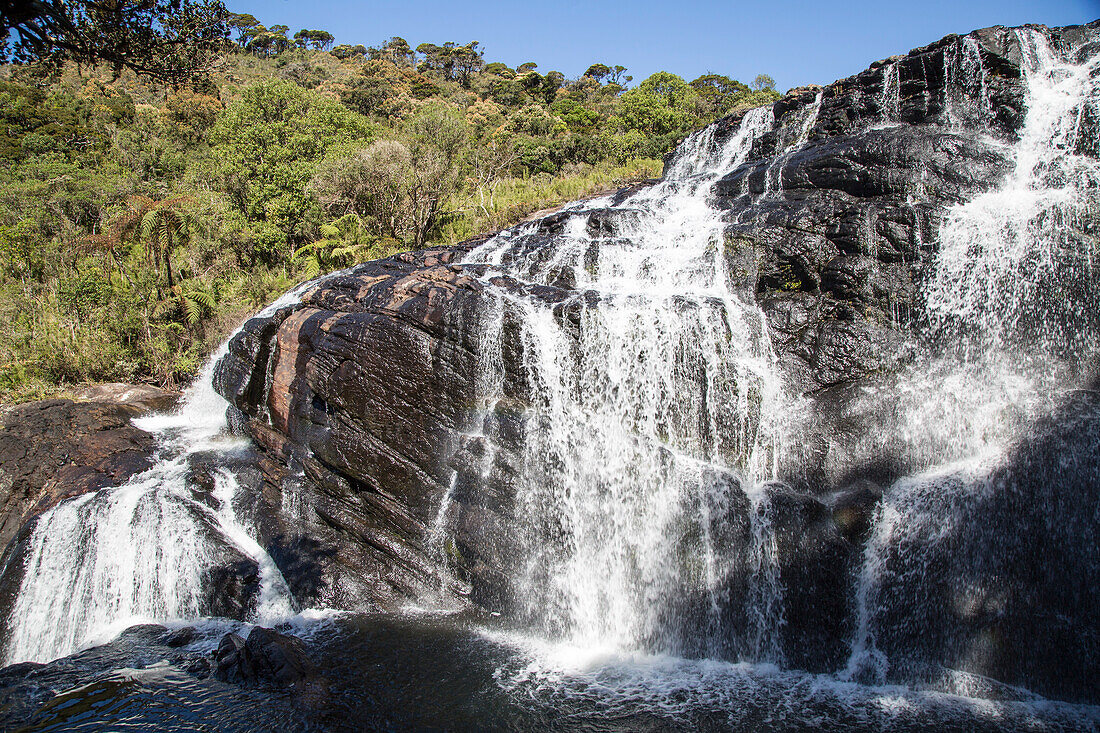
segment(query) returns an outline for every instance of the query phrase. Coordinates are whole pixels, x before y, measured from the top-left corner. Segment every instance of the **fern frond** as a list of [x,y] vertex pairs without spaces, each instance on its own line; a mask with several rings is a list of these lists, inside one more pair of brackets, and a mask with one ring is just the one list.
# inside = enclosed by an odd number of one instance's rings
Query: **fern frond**
[[321,270],[321,265],[319,259],[314,256],[305,260],[303,268],[303,274],[308,280],[318,276]]
[[212,311],[215,309],[216,303],[213,293],[206,290],[196,290],[191,293],[192,300],[201,305],[206,311]]
[[185,318],[187,324],[193,326],[199,323],[201,316],[201,306],[196,299],[182,296],[181,301],[184,308]]
[[169,300],[165,299],[158,302],[153,309],[152,314],[154,318],[161,317],[173,312],[177,309],[179,304],[176,300]]

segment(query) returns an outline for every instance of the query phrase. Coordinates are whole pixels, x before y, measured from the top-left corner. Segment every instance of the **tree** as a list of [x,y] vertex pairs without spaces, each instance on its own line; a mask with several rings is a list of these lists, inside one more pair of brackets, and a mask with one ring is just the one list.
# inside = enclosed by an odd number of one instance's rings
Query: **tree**
[[611,68],[601,63],[597,63],[590,66],[585,72],[583,76],[589,78],[595,79],[597,82],[601,82],[612,73]]
[[456,46],[451,52],[451,57],[455,74],[458,81],[466,88],[470,87],[471,75],[481,70],[484,66],[483,52],[478,49],[479,41],[473,41],[463,46]]
[[547,104],[553,103],[558,90],[565,84],[565,77],[560,71],[550,71],[544,77],[531,69],[521,77],[520,81],[523,87],[533,96],[540,98]]
[[422,43],[416,47],[416,52],[424,56],[424,60],[418,65],[418,69],[423,72],[437,72],[446,80],[452,80],[454,64],[452,52],[456,44],[452,42],[448,42],[441,46],[429,43]]
[[658,157],[669,151],[680,138],[704,122],[699,113],[699,94],[680,77],[666,72],[657,72],[640,83],[637,87],[621,94],[616,112],[609,118],[609,129],[606,134],[617,136],[606,143],[614,152],[613,157],[621,160],[625,157]]
[[336,58],[343,60],[351,58],[361,58],[368,53],[367,48],[361,44],[354,46],[346,44],[341,44],[333,48],[330,53]]
[[749,87],[742,83],[726,76],[715,74],[706,74],[693,80],[690,85],[699,95],[708,115],[715,118],[730,111],[740,100],[750,93]]
[[229,13],[226,21],[228,28],[238,34],[237,43],[241,50],[245,48],[257,28],[262,27],[256,18],[250,14],[243,14]]
[[754,91],[774,90],[775,80],[767,74],[759,74],[752,82],[751,86]]
[[240,255],[247,260],[255,258],[270,262],[286,261],[297,246],[315,233],[319,217],[317,205],[306,192],[306,185],[331,147],[365,141],[374,137],[375,129],[366,118],[349,110],[335,100],[285,81],[267,80],[250,86],[243,91],[241,99],[229,105],[211,132],[213,175],[226,194],[235,216],[230,225],[240,236]]
[[275,54],[281,53],[290,48],[291,43],[286,34],[289,31],[289,27],[285,25],[274,25],[268,30],[272,35],[272,47]]
[[399,94],[399,88],[390,74],[386,74],[386,66],[377,61],[369,61],[365,67],[362,74],[349,81],[347,88],[340,92],[340,99],[348,107],[365,115],[385,115],[391,111],[390,102]]
[[510,79],[516,77],[516,72],[511,69],[505,64],[501,62],[493,62],[488,64],[484,67],[483,72],[490,75],[497,76]]
[[177,316],[191,327],[197,326],[202,320],[215,312],[217,299],[214,290],[209,284],[198,278],[193,277],[182,280],[170,288],[167,297],[160,301],[151,313],[156,317]]
[[79,249],[106,251],[117,261],[117,249],[128,243],[141,244],[144,248],[148,264],[158,273],[164,268],[168,289],[176,284],[170,256],[176,247],[184,245],[189,241],[190,233],[186,218],[178,208],[184,203],[193,201],[187,197],[176,197],[157,201],[145,196],[133,195],[127,201],[128,211],[113,218],[108,225],[106,234],[90,235],[77,239],[74,243]]
[[380,140],[345,157],[326,162],[310,183],[310,189],[331,216],[339,216],[354,213],[371,226],[377,235],[400,240],[414,247],[422,247],[438,226],[446,205],[458,189],[459,169],[467,138],[466,122],[457,111],[440,105],[427,107],[411,119],[404,129],[404,140]]
[[404,38],[394,36],[378,48],[372,47],[368,48],[367,52],[372,60],[384,60],[402,67],[413,66],[415,53]]
[[300,48],[312,48],[316,50],[326,50],[332,47],[335,40],[334,36],[326,31],[322,30],[313,30],[303,29],[294,34],[293,38],[296,44]]
[[19,63],[42,62],[56,69],[66,60],[84,64],[107,63],[118,77],[124,68],[168,83],[179,84],[208,71],[223,48],[228,35],[228,13],[220,0],[0,0],[0,63],[13,60]]

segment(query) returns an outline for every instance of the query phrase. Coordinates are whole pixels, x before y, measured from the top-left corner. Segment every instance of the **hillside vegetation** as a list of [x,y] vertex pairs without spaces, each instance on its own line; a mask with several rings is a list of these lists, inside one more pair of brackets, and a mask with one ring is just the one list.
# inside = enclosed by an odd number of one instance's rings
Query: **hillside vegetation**
[[375,47],[337,45],[326,31],[265,27],[250,16],[231,16],[232,35],[210,71],[181,82],[160,83],[127,68],[27,63],[0,68],[0,323],[0,402],[40,396],[67,384],[86,381],[150,381],[173,387],[192,376],[204,357],[243,317],[297,282],[323,272],[430,243],[450,243],[512,224],[535,210],[662,173],[660,160],[685,134],[731,111],[770,102],[779,96],[763,75],[750,86],[712,73],[691,82],[662,71],[634,85],[623,67],[595,63],[577,80],[527,62],[517,68],[486,61],[478,42],[411,45],[397,37]]

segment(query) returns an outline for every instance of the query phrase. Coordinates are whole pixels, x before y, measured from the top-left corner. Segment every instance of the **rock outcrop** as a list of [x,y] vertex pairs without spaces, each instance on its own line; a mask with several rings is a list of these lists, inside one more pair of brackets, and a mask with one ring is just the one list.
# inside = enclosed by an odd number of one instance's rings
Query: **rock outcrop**
[[302,296],[301,304],[249,322],[234,340],[214,379],[217,387],[239,411],[231,421],[246,429],[268,454],[262,464],[273,505],[284,505],[284,494],[300,494],[309,522],[278,521],[266,531],[271,551],[301,602],[345,606],[390,606],[433,591],[437,566],[426,547],[426,533],[451,474],[444,461],[465,421],[476,359],[474,338],[480,286],[453,261],[477,244],[476,240],[458,247],[407,253],[356,268],[351,274],[334,276]]
[[[1009,29],[993,28],[944,39],[827,86],[793,90],[773,106],[773,126],[756,140],[747,161],[718,182],[714,194],[726,221],[725,258],[732,278],[760,304],[788,384],[805,398],[810,416],[800,449],[785,457],[773,503],[788,617],[785,646],[792,664],[812,669],[836,669],[852,639],[849,574],[883,487],[909,468],[903,458],[858,464],[850,447],[882,424],[852,407],[863,387],[889,385],[892,374],[909,360],[926,324],[922,287],[935,253],[936,234],[949,208],[995,186],[1011,165],[1007,147],[1016,139],[1026,112],[1019,40]],[[263,485],[272,506],[286,506],[292,493],[299,517],[272,519],[264,540],[301,601],[389,607],[411,597],[473,602],[490,610],[509,610],[506,578],[516,559],[508,522],[515,490],[514,449],[528,386],[522,383],[522,349],[507,318],[499,328],[504,365],[503,398],[494,403],[495,445],[469,430],[487,407],[476,402],[481,331],[489,315],[482,280],[487,266],[460,262],[481,240],[370,262],[320,281],[294,305],[247,323],[216,372],[216,387],[232,404],[232,424],[252,436],[263,452]],[[593,239],[613,243],[631,212],[575,209],[548,216],[515,233],[514,251],[551,255],[547,243],[575,223]],[[549,303],[560,322],[579,324],[579,308],[599,295],[581,292],[568,271],[546,285],[533,285],[496,274],[493,287]],[[1055,48],[1096,52],[1100,23],[1042,31]],[[460,506],[448,537],[432,532],[446,501]],[[718,144],[738,132],[743,115],[716,121],[713,131]]]
[[152,435],[132,425],[131,420],[144,412],[141,408],[126,404],[97,402],[82,403],[60,398],[15,406],[5,414],[0,440],[0,546],[6,547],[29,519],[66,499],[121,483],[151,466],[154,443]]
[[318,670],[301,640],[266,627],[252,627],[246,639],[235,633],[226,634],[220,641],[215,657],[214,677],[220,680],[238,683],[292,685],[317,676]]

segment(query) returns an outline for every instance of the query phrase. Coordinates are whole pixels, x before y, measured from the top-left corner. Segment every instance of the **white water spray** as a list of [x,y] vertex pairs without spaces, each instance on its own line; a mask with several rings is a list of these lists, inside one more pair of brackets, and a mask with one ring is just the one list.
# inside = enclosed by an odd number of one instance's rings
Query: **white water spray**
[[[489,286],[515,328],[527,392],[515,514],[515,532],[524,557],[512,583],[522,614],[548,634],[580,644],[624,650],[643,648],[682,652],[703,637],[703,654],[781,660],[782,599],[766,482],[772,478],[793,405],[782,384],[762,316],[751,297],[730,280],[722,216],[708,201],[712,184],[746,160],[755,137],[774,125],[770,108],[751,110],[728,141],[716,141],[716,127],[708,127],[685,140],[662,182],[615,205],[607,198],[572,205],[564,230],[545,249],[523,249],[535,225],[492,239],[469,256],[466,262],[490,265],[485,283],[501,270],[521,283],[515,288]],[[564,277],[578,294],[557,305],[526,295],[524,283],[552,285]],[[731,603],[746,606],[747,627],[730,637],[722,617]],[[615,234],[591,233],[590,217],[609,223]],[[677,628],[670,618],[693,617],[692,628]],[[486,368],[496,370],[498,386],[502,365],[490,360]]]
[[[191,621],[205,614],[210,571],[223,563],[245,558],[257,563],[259,591],[251,621],[270,624],[293,615],[293,602],[278,568],[236,514],[233,504],[239,488],[235,475],[225,469],[217,469],[211,503],[196,497],[188,483],[189,459],[199,452],[227,456],[247,445],[247,440],[226,435],[226,402],[212,387],[214,366],[227,353],[228,341],[213,355],[175,411],[137,420],[136,425],[155,434],[159,445],[155,465],[121,486],[87,494],[62,503],[38,517],[26,551],[22,583],[8,620],[9,637],[3,655],[7,663],[30,661],[45,662],[111,639],[130,624]],[[293,289],[263,310],[261,316],[294,303],[317,281]]]
[[[1100,210],[1100,162],[1077,151],[1083,113],[1100,109],[1100,55],[1076,64],[1058,57],[1040,31],[1018,31],[1027,83],[1027,115],[1014,150],[1014,166],[1001,185],[950,211],[939,233],[940,248],[926,295],[936,354],[915,366],[896,388],[899,403],[897,431],[912,462],[929,470],[900,480],[887,491],[867,545],[857,587],[857,627],[847,673],[858,678],[881,682],[890,673],[891,661],[876,637],[896,630],[883,628],[879,618],[900,602],[896,595],[931,583],[912,569],[929,567],[944,553],[952,555],[956,571],[996,565],[997,546],[1017,541],[1012,537],[994,537],[968,555],[957,545],[959,535],[980,535],[981,527],[962,529],[1005,478],[998,473],[1021,430],[1057,407],[1097,353],[1099,277],[1095,238],[1086,233]],[[973,570],[973,578],[950,589],[956,613],[966,616],[977,598],[992,609],[1004,606],[996,582]],[[981,60],[972,43],[957,52],[977,71]],[[915,614],[924,612],[919,601],[910,599]]]

